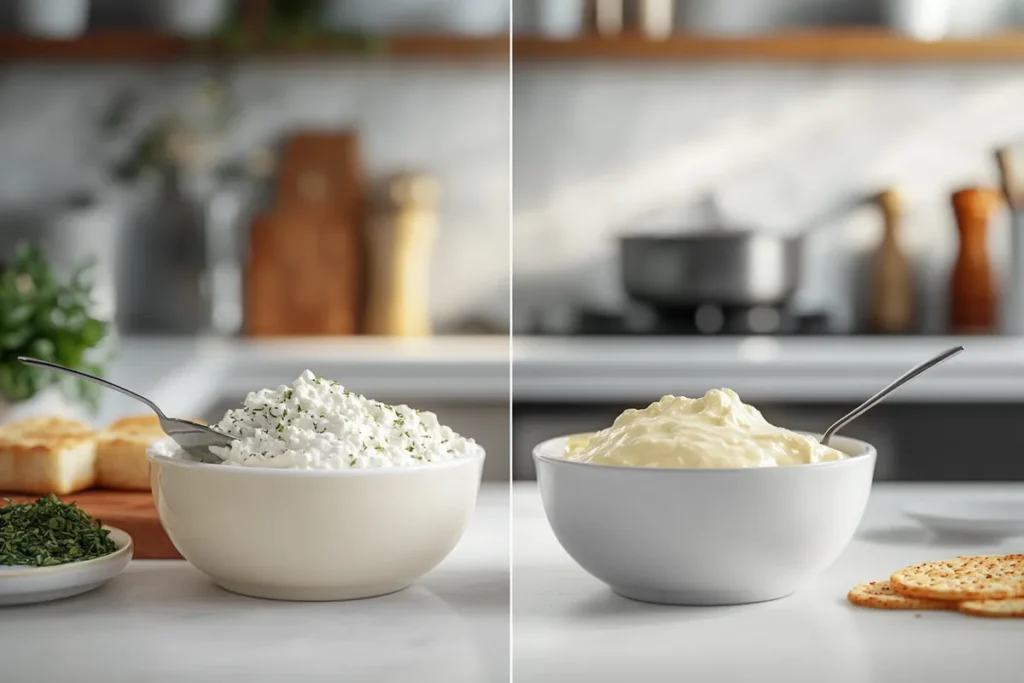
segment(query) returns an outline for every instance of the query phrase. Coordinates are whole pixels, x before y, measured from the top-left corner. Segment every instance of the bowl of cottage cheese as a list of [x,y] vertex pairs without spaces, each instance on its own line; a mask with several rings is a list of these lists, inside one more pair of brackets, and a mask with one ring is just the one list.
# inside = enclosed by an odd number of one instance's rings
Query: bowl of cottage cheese
[[214,428],[237,439],[227,448],[213,448],[221,463],[198,462],[167,437],[148,448],[153,495],[162,524],[181,555],[226,590],[250,596],[286,600],[340,600],[370,597],[402,590],[438,564],[454,548],[468,524],[477,496],[485,453],[476,442],[439,423],[434,413],[372,400],[306,370],[292,384],[250,393],[240,407],[229,411]]
[[713,389],[700,398],[666,396],[646,408],[626,410],[605,430],[550,439],[534,449],[538,483],[546,515],[560,544],[581,567],[627,598],[664,604],[719,605],[759,602],[791,595],[806,580],[828,567],[849,543],[863,515],[871,489],[876,453],[871,445],[855,439],[834,436],[828,447],[820,443],[820,436],[785,429],[771,424],[730,389]]

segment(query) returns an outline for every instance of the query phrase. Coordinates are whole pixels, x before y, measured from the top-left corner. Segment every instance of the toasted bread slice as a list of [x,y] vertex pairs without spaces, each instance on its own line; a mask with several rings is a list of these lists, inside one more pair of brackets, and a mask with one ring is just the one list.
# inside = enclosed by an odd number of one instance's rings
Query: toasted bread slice
[[149,467],[146,453],[148,446],[165,437],[156,415],[147,415],[124,418],[116,421],[99,434],[96,463],[97,485],[102,488],[121,490],[150,490]]
[[92,487],[95,481],[96,433],[87,425],[77,421],[60,418],[30,418],[0,428],[0,490],[19,493],[67,495]]

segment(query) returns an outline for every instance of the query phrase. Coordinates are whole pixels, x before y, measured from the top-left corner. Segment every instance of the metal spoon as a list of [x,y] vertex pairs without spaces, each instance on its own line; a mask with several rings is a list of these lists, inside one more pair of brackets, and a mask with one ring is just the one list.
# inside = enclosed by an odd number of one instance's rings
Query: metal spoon
[[210,446],[228,447],[236,439],[206,426],[187,420],[167,417],[160,408],[148,398],[107,380],[54,363],[28,357],[18,357],[19,361],[25,364],[62,372],[93,382],[131,397],[147,405],[157,414],[162,430],[189,454],[203,462],[218,462],[224,460],[209,450]]
[[949,349],[929,360],[913,368],[901,376],[838,420],[825,431],[821,440],[822,444],[827,446],[832,436],[840,429],[872,408],[896,389],[928,370],[946,360],[958,354],[965,349],[961,346],[957,346]]

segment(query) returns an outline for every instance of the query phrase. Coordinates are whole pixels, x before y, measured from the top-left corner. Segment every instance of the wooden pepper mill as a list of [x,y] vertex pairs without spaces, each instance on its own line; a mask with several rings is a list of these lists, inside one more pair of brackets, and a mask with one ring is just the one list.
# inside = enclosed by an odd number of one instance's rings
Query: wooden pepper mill
[[383,209],[373,222],[367,236],[370,261],[370,287],[366,323],[367,334],[375,335],[412,337],[432,334],[429,306],[429,260],[438,225],[437,212],[440,190],[438,182],[431,176],[416,174],[402,174],[387,183]]
[[883,191],[876,200],[882,212],[884,224],[882,239],[874,258],[869,304],[869,328],[871,332],[885,334],[907,334],[913,330],[916,316],[916,294],[912,266],[899,242],[898,227],[902,210],[902,200],[896,190]]
[[994,189],[972,187],[959,190],[952,195],[952,202],[960,238],[959,252],[952,276],[950,291],[950,328],[954,334],[982,334],[995,332],[997,323],[998,294],[987,251],[987,231],[991,216],[1000,203],[1000,195]]

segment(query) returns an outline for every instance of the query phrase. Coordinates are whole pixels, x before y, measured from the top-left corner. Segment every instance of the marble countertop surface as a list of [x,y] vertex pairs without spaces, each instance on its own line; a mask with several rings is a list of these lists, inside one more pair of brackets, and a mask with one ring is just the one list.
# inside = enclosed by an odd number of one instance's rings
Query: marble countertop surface
[[259,683],[342,681],[405,683],[507,683],[510,645],[509,606],[508,484],[484,485],[475,517],[460,544],[442,564],[410,588],[390,596],[347,602],[321,603],[279,602],[242,597],[221,590],[185,561],[136,561],[110,583],[82,596],[35,605],[0,608],[0,681],[102,681],[106,683],[240,681]]
[[656,681],[830,683],[900,683],[904,681],[1009,683],[1021,680],[1020,648],[1024,645],[1024,620],[972,618],[955,613],[892,612],[852,607],[845,598],[847,591],[858,583],[886,578],[895,569],[922,561],[962,555],[1024,551],[1024,538],[974,544],[940,541],[900,513],[906,503],[984,496],[1024,501],[1024,484],[960,485],[876,484],[859,532],[840,558],[827,570],[791,597],[767,603],[733,607],[697,608],[650,605],[622,599],[575,564],[561,548],[547,523],[535,483],[513,485],[515,567],[513,576],[514,674],[515,683]]
[[897,391],[886,401],[953,402],[1012,402],[1024,400],[1024,339],[1006,337],[516,337],[513,342],[515,400],[525,402],[580,403],[648,401],[665,394],[702,395],[709,388],[729,387],[749,402],[861,401],[916,365],[952,346],[963,345],[965,352]]

